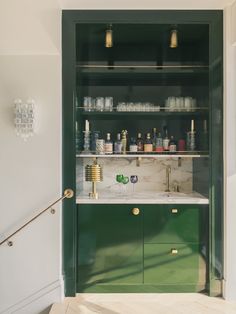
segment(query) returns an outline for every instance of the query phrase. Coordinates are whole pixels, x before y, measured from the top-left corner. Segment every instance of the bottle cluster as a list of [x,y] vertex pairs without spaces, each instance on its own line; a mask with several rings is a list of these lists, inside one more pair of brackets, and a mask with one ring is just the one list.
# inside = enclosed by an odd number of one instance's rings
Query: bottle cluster
[[[143,137],[142,133],[138,133],[136,138],[131,136],[129,139],[127,130],[123,130],[122,132],[117,134],[116,140],[114,142],[114,146],[110,139],[110,135],[108,132],[105,142],[105,149],[104,153],[124,154],[128,153],[132,154],[139,153],[153,153],[172,152],[176,152],[178,149],[177,141],[175,140],[174,136],[169,137],[166,128],[164,138],[161,133],[162,132],[157,132],[157,128],[153,128],[152,132],[147,133]],[[110,145],[108,150],[107,143]],[[110,150],[113,146],[113,151]],[[185,150],[185,147],[180,148]]]
[[[152,131],[145,134],[139,132],[136,137],[129,137],[128,130],[123,130],[112,137],[110,133],[106,133],[105,138],[101,138],[99,131],[89,131],[89,123],[86,119],[84,135],[83,153],[93,153],[102,155],[107,154],[121,154],[164,153],[189,152],[193,152],[197,150],[196,147],[201,151],[208,151],[208,140],[207,123],[204,119],[204,130],[198,134],[198,145],[196,145],[196,133],[194,125],[195,125],[194,120],[191,120],[191,129],[185,133],[187,137],[176,139],[173,135],[169,136],[168,129],[165,125],[162,132],[158,131],[157,128],[153,128]],[[79,152],[79,143],[76,142],[76,151]],[[77,132],[78,128],[76,128]]]

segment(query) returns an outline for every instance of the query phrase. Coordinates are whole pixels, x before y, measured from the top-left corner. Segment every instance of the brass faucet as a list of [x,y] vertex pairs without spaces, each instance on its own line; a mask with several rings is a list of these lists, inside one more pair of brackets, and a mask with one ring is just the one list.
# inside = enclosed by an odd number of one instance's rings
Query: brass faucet
[[166,188],[165,192],[170,192],[170,180],[171,166],[169,165],[167,166],[166,167]]

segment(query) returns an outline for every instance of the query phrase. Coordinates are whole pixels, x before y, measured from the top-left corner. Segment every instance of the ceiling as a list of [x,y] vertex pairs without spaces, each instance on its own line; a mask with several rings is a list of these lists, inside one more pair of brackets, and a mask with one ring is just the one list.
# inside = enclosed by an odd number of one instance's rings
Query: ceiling
[[63,9],[222,9],[228,5],[234,2],[236,0],[58,0],[60,4]]

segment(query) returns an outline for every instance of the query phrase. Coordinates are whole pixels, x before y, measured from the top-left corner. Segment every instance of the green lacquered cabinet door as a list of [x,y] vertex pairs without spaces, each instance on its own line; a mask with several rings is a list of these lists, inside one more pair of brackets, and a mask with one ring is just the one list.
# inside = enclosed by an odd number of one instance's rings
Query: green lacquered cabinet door
[[78,292],[87,291],[96,292],[96,288],[99,284],[101,290],[101,285],[112,285],[141,284],[143,280],[143,243],[142,220],[142,213],[136,216],[132,214],[133,205],[78,205],[78,255],[77,262],[78,266],[77,289]]
[[203,225],[204,227],[204,217],[207,217],[207,207],[201,205],[179,204],[172,204],[170,205],[151,205],[153,206],[144,205],[144,243],[174,243],[193,242],[191,243],[201,242],[205,236]]
[[199,266],[201,262],[200,248],[198,244],[144,244],[144,284],[176,284],[174,285],[182,284],[193,284],[197,285],[201,277],[203,282],[205,279],[205,274],[200,275]]

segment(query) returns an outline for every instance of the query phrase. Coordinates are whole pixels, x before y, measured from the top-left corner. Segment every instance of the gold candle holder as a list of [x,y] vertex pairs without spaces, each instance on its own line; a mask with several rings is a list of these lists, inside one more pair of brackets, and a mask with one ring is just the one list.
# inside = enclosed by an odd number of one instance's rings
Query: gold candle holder
[[92,190],[89,194],[90,197],[96,199],[98,199],[98,194],[96,190],[96,183],[99,182],[103,181],[103,171],[102,167],[98,164],[97,163],[97,159],[95,159],[94,164],[90,165],[86,165],[85,170],[85,180],[88,182],[92,182]]

